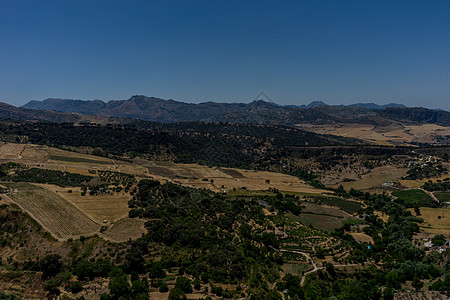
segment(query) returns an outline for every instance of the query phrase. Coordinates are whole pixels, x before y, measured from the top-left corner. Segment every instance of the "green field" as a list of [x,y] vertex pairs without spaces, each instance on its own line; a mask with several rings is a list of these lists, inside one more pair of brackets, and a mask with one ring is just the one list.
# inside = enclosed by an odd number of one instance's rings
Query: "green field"
[[49,159],[58,161],[69,162],[81,163],[100,164],[106,165],[114,163],[112,161],[96,160],[89,159],[77,157],[58,156],[56,155],[49,155]]
[[450,191],[438,191],[440,192],[435,192],[433,193],[437,199],[443,202],[449,202],[450,200]]
[[330,232],[342,226],[342,221],[345,219],[336,217],[312,214],[302,213],[299,217],[300,222],[304,224],[304,225],[311,226],[318,229]]
[[327,196],[313,196],[315,197],[311,197],[319,204],[323,204],[331,206],[335,206],[348,213],[353,214],[358,212],[362,207],[361,203],[353,201],[347,200],[342,199],[342,198]]
[[404,202],[405,205],[410,206],[425,206],[433,202],[433,199],[427,194],[423,191],[418,189],[411,189],[413,190],[397,191],[392,192],[392,195],[396,197],[400,200]]

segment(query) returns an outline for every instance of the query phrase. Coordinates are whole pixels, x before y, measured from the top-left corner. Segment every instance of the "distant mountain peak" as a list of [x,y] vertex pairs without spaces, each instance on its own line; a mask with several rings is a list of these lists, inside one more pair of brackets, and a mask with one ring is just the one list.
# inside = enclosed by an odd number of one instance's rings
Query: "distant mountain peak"
[[304,107],[309,108],[311,108],[319,106],[330,106],[322,101],[318,100],[314,101],[313,101]]

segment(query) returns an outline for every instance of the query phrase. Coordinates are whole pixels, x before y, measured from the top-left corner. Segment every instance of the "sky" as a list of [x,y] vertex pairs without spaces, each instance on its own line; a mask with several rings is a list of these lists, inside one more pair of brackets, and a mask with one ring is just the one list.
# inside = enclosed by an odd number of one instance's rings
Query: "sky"
[[33,100],[56,98],[91,100],[129,99],[133,95],[143,95],[194,103],[210,101],[223,102],[252,102],[260,92],[265,92],[275,103],[300,105],[319,100],[331,104],[346,104],[364,102],[383,104],[393,102],[408,105],[450,110],[450,1],[383,0],[327,1],[316,0],[302,1],[232,1],[198,1],[76,0],[38,1],[0,0],[0,101],[18,106]]

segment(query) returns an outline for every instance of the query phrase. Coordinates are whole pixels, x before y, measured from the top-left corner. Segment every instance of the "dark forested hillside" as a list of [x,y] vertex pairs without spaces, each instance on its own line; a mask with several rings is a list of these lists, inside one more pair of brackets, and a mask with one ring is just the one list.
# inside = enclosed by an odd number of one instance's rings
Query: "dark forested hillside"
[[378,112],[380,116],[390,119],[398,121],[410,122],[421,123],[426,123],[437,124],[445,126],[450,126],[450,112],[444,111],[437,111],[424,108],[387,108]]
[[122,125],[110,125],[104,126],[91,124],[51,123],[24,123],[0,122],[0,130],[4,140],[57,146],[86,147],[97,149],[96,154],[121,156],[138,154],[157,159],[161,157],[178,162],[209,164],[221,166],[244,167],[258,166],[264,161],[269,161],[278,157],[281,149],[288,146],[333,145],[361,144],[359,140],[332,136],[316,134],[288,127],[268,125],[211,123],[177,123],[173,124],[141,123]]

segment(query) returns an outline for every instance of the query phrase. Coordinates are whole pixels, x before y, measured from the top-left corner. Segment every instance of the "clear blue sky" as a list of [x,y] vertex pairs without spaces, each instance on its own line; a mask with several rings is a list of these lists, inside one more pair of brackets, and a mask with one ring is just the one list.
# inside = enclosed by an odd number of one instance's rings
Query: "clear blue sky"
[[0,0],[0,101],[19,106],[33,99],[40,100],[51,97],[79,99],[127,99],[133,95],[140,94],[189,102],[217,101],[222,102],[251,102],[260,91],[264,91],[276,102],[282,104],[303,104],[315,100],[321,100],[330,104],[365,102],[385,103],[392,102],[450,110],[450,1],[384,1],[380,0],[286,1],[194,1],[127,1],[99,0],[79,1],[40,1]]

